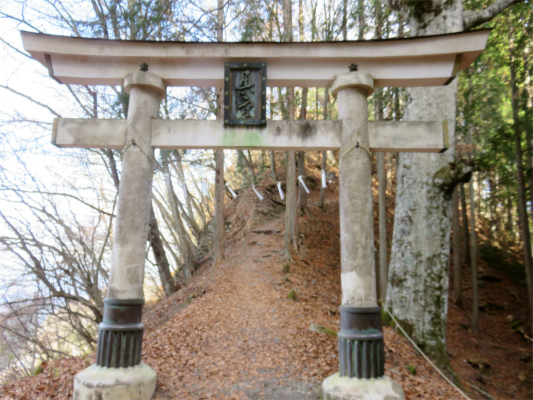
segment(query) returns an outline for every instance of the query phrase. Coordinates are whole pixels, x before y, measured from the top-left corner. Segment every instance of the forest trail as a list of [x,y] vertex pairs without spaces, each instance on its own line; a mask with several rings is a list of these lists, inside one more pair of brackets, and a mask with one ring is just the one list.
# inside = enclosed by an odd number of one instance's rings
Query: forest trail
[[[213,269],[209,262],[204,263],[192,280],[171,297],[148,307],[143,318],[146,326],[142,360],[157,371],[157,388],[153,399],[162,400],[241,399],[290,400],[320,399],[320,382],[338,370],[336,338],[310,329],[311,324],[322,325],[335,331],[339,329],[340,278],[338,196],[334,185],[328,188],[325,212],[316,207],[318,191],[313,191],[309,199],[309,216],[299,218],[302,256],[293,253],[293,262],[286,263],[282,257],[284,213],[271,189],[263,187],[265,198],[261,203],[250,189],[226,204],[226,259]],[[527,372],[526,363],[516,360],[517,353],[532,354],[522,350],[528,343],[508,328],[499,345],[508,356],[504,357],[493,347],[497,339],[488,337],[496,325],[482,313],[482,339],[472,339],[460,325],[466,323],[468,318],[451,305],[449,349],[454,367],[458,373],[472,399],[483,399],[467,383],[474,382],[500,400],[525,400],[531,398],[531,372]],[[386,360],[386,373],[402,385],[406,393],[406,399],[453,400],[464,398],[434,370],[403,337],[385,326]],[[39,375],[24,379],[0,389],[0,399],[11,400],[71,399],[73,375],[94,362],[94,355],[49,362]],[[479,370],[465,361],[475,357],[488,359],[492,367]],[[515,378],[519,366],[525,371],[525,382]],[[295,301],[286,297],[293,289],[296,295]],[[500,323],[499,328],[503,333],[505,326]],[[508,364],[501,366],[498,359]]]

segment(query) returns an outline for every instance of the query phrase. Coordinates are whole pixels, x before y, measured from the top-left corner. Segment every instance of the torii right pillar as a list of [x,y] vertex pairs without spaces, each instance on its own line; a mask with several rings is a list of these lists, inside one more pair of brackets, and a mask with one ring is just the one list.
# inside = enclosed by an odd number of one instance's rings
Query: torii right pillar
[[371,182],[371,164],[369,148],[367,97],[373,93],[374,81],[369,74],[358,72],[350,72],[336,76],[331,89],[333,95],[337,97],[339,118],[342,122],[342,135],[340,153],[340,215],[342,304],[340,308],[340,330],[338,334],[339,354],[339,372],[327,378],[322,385],[324,400],[397,400],[406,398],[400,385],[384,374],[384,345],[381,318],[381,310],[377,303],[377,295],[375,273],[373,212]]

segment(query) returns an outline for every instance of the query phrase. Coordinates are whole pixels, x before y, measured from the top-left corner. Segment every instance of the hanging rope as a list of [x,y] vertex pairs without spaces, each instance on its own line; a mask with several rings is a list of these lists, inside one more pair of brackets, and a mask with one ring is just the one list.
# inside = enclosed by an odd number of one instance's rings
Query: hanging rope
[[403,334],[413,346],[439,374],[467,400],[472,400],[437,367],[429,358],[417,345],[410,337],[403,328],[398,321],[388,309],[387,307],[383,306],[383,308],[402,332]]
[[372,158],[371,153],[368,148],[365,147],[359,144],[361,143],[357,142],[356,144],[351,147],[342,154],[340,158],[341,160],[352,151],[352,150],[357,149],[357,150],[362,149],[366,152],[370,159]]

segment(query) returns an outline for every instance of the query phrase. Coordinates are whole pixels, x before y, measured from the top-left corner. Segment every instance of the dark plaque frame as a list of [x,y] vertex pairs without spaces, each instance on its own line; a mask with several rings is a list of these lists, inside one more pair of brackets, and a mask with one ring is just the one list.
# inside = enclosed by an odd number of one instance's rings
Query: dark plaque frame
[[266,63],[262,62],[231,62],[225,64],[224,99],[224,126],[266,126]]

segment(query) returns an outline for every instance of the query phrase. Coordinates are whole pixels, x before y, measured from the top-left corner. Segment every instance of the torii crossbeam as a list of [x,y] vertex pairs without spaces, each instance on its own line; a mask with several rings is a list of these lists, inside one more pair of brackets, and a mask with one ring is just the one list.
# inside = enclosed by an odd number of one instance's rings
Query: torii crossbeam
[[[155,372],[141,362],[143,282],[147,232],[149,220],[154,147],[170,149],[187,148],[240,148],[286,150],[340,149],[341,276],[342,304],[340,308],[339,357],[340,373],[326,379],[323,384],[324,399],[404,399],[402,388],[384,374],[384,344],[375,283],[370,151],[443,152],[448,146],[448,129],[453,129],[454,121],[400,122],[368,122],[367,99],[375,87],[435,86],[448,84],[460,70],[466,69],[485,47],[489,30],[415,38],[349,42],[307,43],[215,43],[147,42],[76,38],[22,32],[24,47],[33,57],[47,67],[51,76],[63,84],[123,85],[130,96],[128,120],[97,120],[57,119],[54,124],[53,143],[61,147],[108,148],[124,149],[123,166],[114,238],[112,263],[103,321],[100,325],[96,364],[79,373],[75,378],[74,399],[110,398],[119,400],[150,399],[155,389]],[[339,121],[267,121],[263,127],[228,126],[227,121],[157,120],[159,104],[168,86],[230,87],[224,68],[236,61],[268,65],[268,79],[263,75],[267,86],[330,87],[338,100]],[[139,71],[139,64],[149,65],[150,71]],[[357,64],[358,71],[346,72],[351,64]],[[230,90],[248,88],[243,85]]]

